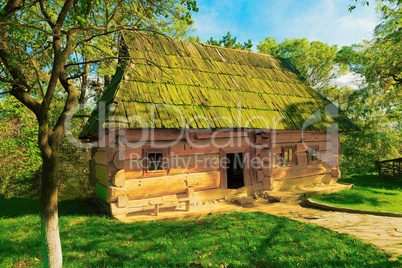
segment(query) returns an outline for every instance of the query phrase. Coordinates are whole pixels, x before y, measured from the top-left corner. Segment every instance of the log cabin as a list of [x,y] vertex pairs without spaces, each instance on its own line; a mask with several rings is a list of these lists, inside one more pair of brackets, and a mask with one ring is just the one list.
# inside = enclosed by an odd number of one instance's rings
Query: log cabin
[[194,205],[234,198],[240,193],[253,196],[266,191],[286,191],[311,186],[334,183],[339,177],[339,132],[359,130],[334,104],[313,89],[289,61],[264,54],[178,40],[163,35],[140,32],[122,32],[121,54],[124,58],[80,135],[81,140],[94,143],[91,151],[90,174],[97,195],[106,201],[113,216],[119,218],[170,210],[180,207],[187,211]]

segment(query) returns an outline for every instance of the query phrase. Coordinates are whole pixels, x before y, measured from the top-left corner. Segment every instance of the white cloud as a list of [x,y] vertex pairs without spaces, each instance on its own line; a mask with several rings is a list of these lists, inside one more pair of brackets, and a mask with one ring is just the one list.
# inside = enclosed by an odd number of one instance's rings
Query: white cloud
[[[274,28],[274,35],[281,36],[280,41],[286,37],[291,38],[295,37],[298,38],[306,37],[310,40],[319,40],[330,44],[349,45],[353,43],[357,43],[368,36],[373,30],[377,23],[374,10],[374,7],[360,7],[351,13],[347,12],[347,7],[351,3],[347,0],[338,1],[330,0],[315,2],[316,4],[305,7],[304,3],[296,7],[300,10],[295,12],[294,5],[281,14],[277,14],[275,21],[279,21]],[[293,15],[289,17],[284,16],[290,13]]]
[[330,44],[336,44],[340,46],[358,43],[363,39],[369,38],[377,22],[374,6],[366,7],[360,6],[350,14],[347,9],[352,2],[348,0],[255,0],[196,0],[201,11],[193,16],[195,22],[194,26],[197,30],[194,34],[200,37],[202,41],[208,40],[211,36],[218,40],[229,31],[238,38],[238,42],[245,42],[248,38],[253,41],[255,51],[259,42],[269,36],[276,39],[280,42],[287,38],[306,38],[311,41],[318,40]]

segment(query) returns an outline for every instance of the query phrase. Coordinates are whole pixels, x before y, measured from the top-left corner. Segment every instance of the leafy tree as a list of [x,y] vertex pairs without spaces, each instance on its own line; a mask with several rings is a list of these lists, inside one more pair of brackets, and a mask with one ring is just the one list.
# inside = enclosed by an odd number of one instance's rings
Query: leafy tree
[[190,41],[188,42],[192,42],[201,43],[201,41],[200,37],[196,36],[189,36],[184,40]]
[[38,178],[41,161],[40,152],[37,143],[37,139],[38,127],[35,121],[34,115],[28,110],[17,100],[9,95],[0,100],[0,149],[2,156],[0,162],[0,195],[7,197],[14,197],[18,196],[33,197],[37,196],[39,189],[39,184],[40,178]]
[[[170,5],[171,1],[161,0],[145,0],[129,1],[115,0],[109,1],[71,0],[46,2],[41,0],[31,1],[10,0],[1,3],[0,20],[0,78],[2,94],[11,94],[34,114],[38,128],[38,144],[42,160],[41,195],[41,223],[44,247],[44,267],[62,267],[62,256],[58,225],[58,209],[57,205],[59,153],[60,144],[65,132],[66,119],[78,101],[77,79],[82,78],[82,65],[85,71],[91,69],[85,64],[104,63],[118,58],[118,51],[106,51],[102,49],[118,42],[118,31],[143,28],[139,19],[143,17],[151,21],[158,18],[175,16],[180,20],[191,21],[191,11],[197,11],[195,0],[177,0],[176,4],[183,7],[185,12],[178,14],[176,7]],[[55,103],[57,98],[61,99],[64,105],[60,113],[55,112]]]
[[239,43],[236,43],[237,37],[232,37],[232,36],[229,31],[226,35],[221,38],[223,39],[217,40],[213,39],[213,37],[211,37],[208,41],[207,39],[207,44],[209,44],[217,46],[222,46],[222,45],[227,48],[231,48],[235,49],[246,50],[250,51],[252,46],[253,46],[251,41],[250,39],[242,45],[238,42]]
[[295,38],[291,39],[285,39],[285,42],[280,43],[268,36],[264,41],[260,41],[260,43],[257,47],[259,52],[287,59],[293,64],[303,77],[307,79],[311,86],[320,91],[321,91],[330,86],[333,79],[339,77],[344,71],[343,69],[338,67],[335,61],[337,53],[337,45],[331,46],[319,41],[315,41],[309,42],[306,38],[298,39]]
[[240,43],[236,44],[237,37],[232,37],[229,30],[229,32],[226,35],[222,37],[221,42],[222,43],[224,47],[229,48],[239,48],[241,47]]
[[[395,3],[398,5],[400,5],[402,4],[402,0],[377,0],[377,2],[383,2],[381,3],[387,2],[392,4]],[[359,3],[363,6],[369,6],[370,2],[371,1],[363,0],[349,0],[355,3]],[[348,10],[351,12],[355,9],[356,9],[356,5],[354,4],[353,4],[349,6]]]
[[221,40],[216,40],[212,38],[214,37],[211,37],[208,41],[207,39],[207,44],[218,46],[221,46],[222,42]]
[[[373,38],[354,45],[342,47],[337,56],[336,61],[348,67],[349,71],[361,76],[363,80],[358,89],[348,93],[346,112],[363,130],[357,133],[349,133],[342,135],[342,158],[346,160],[344,163],[345,169],[351,172],[365,172],[375,170],[374,162],[377,160],[395,158],[402,154],[402,123],[400,119],[402,115],[402,97],[401,93],[402,79],[402,48],[401,44],[402,32],[401,28],[402,22],[402,16],[401,1],[389,0],[378,1],[378,9],[382,17],[381,21],[375,29]],[[370,1],[353,0],[368,6]],[[357,6],[352,6],[349,10],[353,10]]]
[[251,39],[247,39],[249,40],[246,42],[245,41],[242,47],[243,50],[251,51],[251,49],[253,45]]

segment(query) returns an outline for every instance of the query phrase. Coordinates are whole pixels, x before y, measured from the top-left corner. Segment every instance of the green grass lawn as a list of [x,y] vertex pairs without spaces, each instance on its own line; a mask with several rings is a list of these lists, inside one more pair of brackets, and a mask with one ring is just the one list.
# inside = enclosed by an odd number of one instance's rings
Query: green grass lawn
[[[320,227],[262,213],[235,213],[177,222],[157,222],[125,224],[112,219],[96,215],[86,199],[60,202],[60,229],[65,267],[274,267],[392,267],[387,255],[373,246],[344,234],[340,234]],[[40,221],[37,215],[39,208],[37,200],[21,199],[0,199],[0,255],[0,267],[41,267],[41,254]]]
[[375,211],[385,211],[398,213],[402,213],[402,177],[380,177],[376,175],[342,175],[342,178],[337,181],[342,182],[355,184],[353,188],[349,190],[345,190],[328,195],[324,195],[312,198],[315,201],[336,206]]

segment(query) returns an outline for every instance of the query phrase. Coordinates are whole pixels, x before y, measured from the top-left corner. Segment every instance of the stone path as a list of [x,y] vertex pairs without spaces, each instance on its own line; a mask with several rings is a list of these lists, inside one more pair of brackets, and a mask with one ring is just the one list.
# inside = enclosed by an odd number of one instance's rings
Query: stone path
[[392,254],[392,260],[400,260],[402,268],[402,218],[378,216],[362,214],[357,214],[341,212],[331,212],[302,207],[296,204],[291,204],[277,203],[266,205],[260,204],[256,207],[248,209],[243,209],[243,211],[259,211],[274,215],[285,216],[301,221],[316,224],[336,231],[340,233],[344,233],[352,235],[371,243]]

